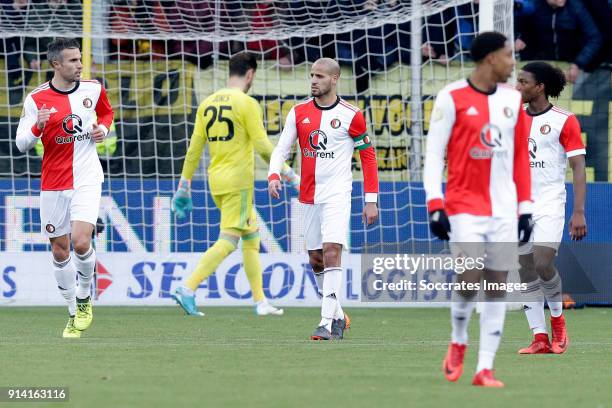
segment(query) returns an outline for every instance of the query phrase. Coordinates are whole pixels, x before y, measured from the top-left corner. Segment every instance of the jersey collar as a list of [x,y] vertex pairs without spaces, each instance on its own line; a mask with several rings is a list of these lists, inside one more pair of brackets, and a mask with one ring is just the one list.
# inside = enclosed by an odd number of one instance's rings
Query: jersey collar
[[338,95],[336,101],[332,104],[328,106],[322,106],[318,105],[315,98],[313,98],[313,102],[316,108],[317,108],[320,110],[328,110],[332,109],[337,106],[340,101],[340,97]]
[[480,89],[475,86],[474,85],[470,80],[471,79],[467,78],[467,82],[470,87],[477,92],[486,95],[492,95],[496,92],[497,88],[497,86],[492,90],[487,92]]
[[49,87],[54,91],[58,93],[66,95],[70,94],[74,92],[79,88],[80,82],[81,81],[76,81],[76,84],[71,90],[65,91],[60,90],[53,86],[51,79],[49,82]]
[[551,110],[554,106],[553,104],[549,103],[548,107],[542,111],[537,113],[533,113],[529,111],[529,107],[526,108],[525,111],[529,116],[533,117],[545,114],[546,113]]

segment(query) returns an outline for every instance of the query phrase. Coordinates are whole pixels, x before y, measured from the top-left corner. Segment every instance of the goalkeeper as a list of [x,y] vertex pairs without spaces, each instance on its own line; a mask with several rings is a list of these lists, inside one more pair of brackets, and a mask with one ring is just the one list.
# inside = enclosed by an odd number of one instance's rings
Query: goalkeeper
[[[283,310],[271,306],[264,297],[262,282],[262,268],[259,256],[260,240],[253,201],[254,183],[254,149],[268,164],[273,150],[262,121],[262,112],[258,102],[246,94],[252,85],[256,73],[257,63],[255,56],[247,53],[238,53],[229,60],[229,77],[226,88],[217,91],[204,100],[200,105],[178,188],[172,200],[172,210],[181,219],[192,209],[190,185],[194,173],[197,168],[205,145],[209,143],[210,164],[208,170],[208,179],[213,199],[221,214],[220,234],[218,240],[205,252],[191,276],[174,292],[173,297],[188,315],[203,315],[195,306],[195,292],[201,282],[211,275],[225,258],[236,249],[240,238],[242,242],[244,268],[252,291],[257,315],[283,315]],[[284,179],[297,189],[299,185],[299,177],[285,164],[283,174]]]

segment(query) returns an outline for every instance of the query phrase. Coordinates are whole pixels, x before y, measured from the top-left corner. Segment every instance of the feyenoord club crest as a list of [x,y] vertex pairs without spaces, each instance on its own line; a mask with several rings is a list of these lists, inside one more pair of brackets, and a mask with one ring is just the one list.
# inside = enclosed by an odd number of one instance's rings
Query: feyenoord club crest
[[513,112],[511,108],[507,107],[504,107],[503,111],[505,116],[508,118],[511,118],[513,116]]
[[45,228],[48,233],[50,233],[50,234],[55,232],[55,226],[49,223],[49,224],[46,225]]
[[333,129],[338,129],[341,125],[341,121],[339,119],[335,118],[331,120],[330,124]]
[[541,126],[540,131],[542,135],[546,135],[546,134],[550,133],[551,129],[550,125],[546,124],[545,124]]
[[85,98],[83,101],[83,106],[88,109],[92,107],[93,103],[91,99],[89,98]]

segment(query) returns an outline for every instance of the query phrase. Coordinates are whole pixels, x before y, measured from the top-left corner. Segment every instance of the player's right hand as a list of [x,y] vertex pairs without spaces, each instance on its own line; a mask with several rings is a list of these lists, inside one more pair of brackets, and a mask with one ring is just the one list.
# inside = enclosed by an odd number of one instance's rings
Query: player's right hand
[[580,241],[586,236],[587,232],[586,218],[585,217],[584,212],[574,211],[570,219],[569,225],[570,235],[571,239],[575,241]]
[[171,204],[171,209],[176,215],[178,219],[183,218],[193,209],[193,205],[191,196],[190,185],[189,180],[181,178],[181,181],[179,182],[179,186],[172,199]]
[[43,104],[40,110],[38,110],[37,117],[36,125],[38,129],[42,131],[44,128],[50,117],[51,113],[50,109],[46,109],[46,104]]
[[429,219],[430,229],[433,234],[440,239],[448,241],[449,239],[449,233],[451,229],[449,220],[444,210],[441,209],[433,211],[429,214]]
[[275,179],[269,181],[268,189],[269,193],[273,198],[278,199],[280,198],[280,191],[282,191],[282,186],[280,180],[275,180]]

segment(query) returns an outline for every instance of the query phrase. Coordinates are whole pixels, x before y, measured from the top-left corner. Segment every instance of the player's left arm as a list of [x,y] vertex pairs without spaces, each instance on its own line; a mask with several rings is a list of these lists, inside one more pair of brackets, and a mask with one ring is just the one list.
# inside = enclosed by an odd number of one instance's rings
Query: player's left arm
[[586,167],[585,160],[586,150],[581,138],[581,132],[579,123],[575,115],[570,115],[566,121],[560,135],[560,142],[564,148],[569,161],[573,176],[573,191],[574,195],[572,215],[569,222],[569,232],[572,240],[581,240],[586,236],[587,232],[585,213],[586,181]]
[[533,204],[531,196],[531,174],[528,149],[529,127],[526,118],[526,114],[519,103],[517,122],[515,126],[514,153],[513,178],[516,186],[517,194],[519,220],[518,225],[518,238],[520,242],[528,242],[533,228],[532,211]]
[[526,118],[526,113],[520,106],[517,122],[515,126],[514,156],[513,177],[517,191],[518,211],[519,215],[532,213],[531,182],[531,174],[528,151],[528,147],[529,129]]
[[[582,2],[568,2],[567,6],[572,10],[572,14],[578,19],[578,28],[582,33],[584,38],[589,40],[583,42],[583,45],[575,57],[572,65],[576,65],[581,70],[583,70],[589,66],[597,56],[604,43],[600,30],[589,12]],[[578,78],[570,76],[571,83],[573,82]]]
[[92,131],[92,138],[97,143],[102,143],[108,134],[114,118],[114,112],[108,99],[106,91],[103,85],[101,86],[100,94],[95,109],[97,117],[97,123],[94,123]]
[[364,182],[365,203],[363,213],[363,221],[367,226],[375,223],[378,217],[378,207],[377,207],[379,187],[378,176],[378,168],[375,150],[367,133],[367,128],[364,115],[360,110],[354,116],[348,131],[354,142],[355,147],[359,152],[363,172]]

